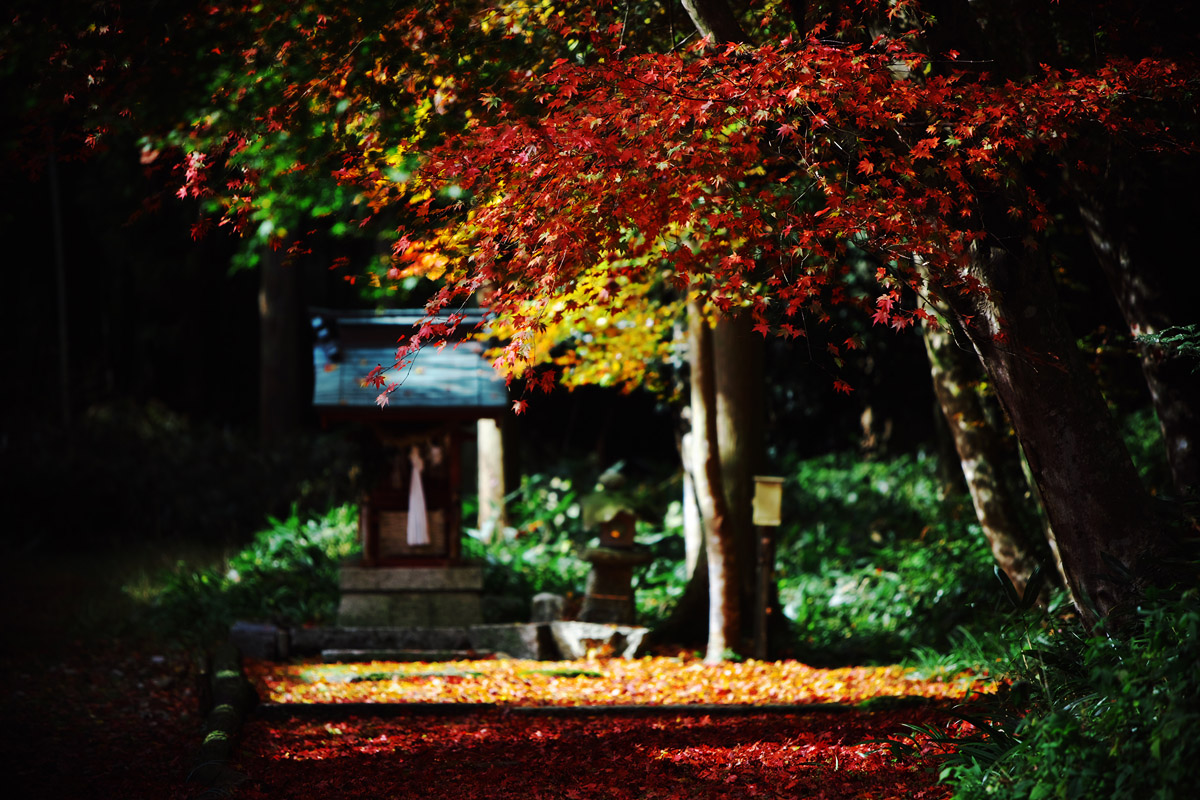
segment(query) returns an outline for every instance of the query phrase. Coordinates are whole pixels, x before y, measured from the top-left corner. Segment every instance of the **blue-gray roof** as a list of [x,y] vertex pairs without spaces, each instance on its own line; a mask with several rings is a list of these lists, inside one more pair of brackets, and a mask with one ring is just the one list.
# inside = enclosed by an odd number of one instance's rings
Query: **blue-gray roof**
[[[376,365],[393,365],[398,340],[410,333],[424,315],[418,311],[403,311],[380,314],[341,311],[313,310],[312,317],[314,336],[313,358],[314,378],[313,405],[319,412],[373,408],[381,390],[363,385],[363,379]],[[420,415],[430,417],[443,412],[448,415],[495,416],[509,404],[504,380],[483,357],[483,345],[474,341],[450,341],[443,347],[427,345],[402,369],[389,369],[385,374],[386,384],[398,383],[386,408],[374,410],[385,416]],[[473,327],[481,319],[476,315],[463,323],[463,327]]]

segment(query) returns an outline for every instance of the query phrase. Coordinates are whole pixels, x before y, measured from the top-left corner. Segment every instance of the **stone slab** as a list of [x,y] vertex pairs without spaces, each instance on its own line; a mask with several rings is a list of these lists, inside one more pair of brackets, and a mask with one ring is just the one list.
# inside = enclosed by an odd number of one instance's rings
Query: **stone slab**
[[504,656],[537,660],[572,660],[586,657],[589,650],[601,648],[611,651],[612,656],[631,658],[637,656],[648,632],[647,628],[572,621],[562,621],[546,624],[525,623],[418,628],[414,627],[342,627],[296,628],[288,630],[291,652],[297,655],[310,655],[329,651],[419,652],[443,651],[475,654],[479,657]]
[[468,634],[473,648],[477,650],[489,650],[512,658],[538,660],[558,660],[558,650],[548,625],[516,623],[511,624],[476,625],[468,627]]
[[375,661],[414,663],[427,663],[472,660],[491,660],[498,656],[492,652],[469,650],[421,650],[399,649],[326,649],[321,652],[322,660],[327,663],[357,663]]
[[481,594],[474,592],[357,592],[342,591],[337,618],[339,625],[349,627],[404,627],[408,628],[445,627],[483,622]]
[[559,621],[550,624],[551,633],[561,658],[567,660],[586,658],[591,650],[600,649],[607,650],[609,655],[626,658],[632,658],[636,656],[649,632],[648,628],[576,621]]
[[329,650],[369,649],[380,650],[472,650],[466,627],[455,626],[438,628],[362,627],[338,627],[294,628],[290,630],[291,652],[301,655],[309,655]]
[[458,565],[434,567],[366,567],[354,565],[345,565],[340,568],[340,587],[343,592],[376,592],[397,591],[402,592],[481,591],[483,587],[483,570],[481,565]]

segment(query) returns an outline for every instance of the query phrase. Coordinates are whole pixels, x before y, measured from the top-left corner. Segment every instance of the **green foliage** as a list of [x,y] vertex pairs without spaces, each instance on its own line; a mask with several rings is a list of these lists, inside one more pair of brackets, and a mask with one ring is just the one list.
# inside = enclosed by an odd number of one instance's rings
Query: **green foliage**
[[224,632],[232,622],[239,619],[272,621],[283,625],[325,621],[333,618],[339,597],[338,566],[358,550],[357,508],[345,504],[318,518],[302,519],[295,511],[284,520],[270,518],[270,527],[257,533],[250,544],[216,568],[201,568],[181,563],[177,570],[165,577],[153,602],[152,621],[162,631],[181,638],[205,641]]
[[551,592],[568,596],[582,593],[591,566],[581,558],[581,552],[591,536],[583,527],[583,508],[572,478],[534,474],[522,477],[520,487],[506,498],[509,517],[515,525],[503,531],[496,530],[487,542],[476,533],[464,540],[464,555],[484,563],[484,616],[486,622],[528,621],[533,596],[541,592]]
[[1127,640],[1085,636],[1072,626],[1043,627],[1036,637],[1011,638],[1029,645],[1012,663],[1013,696],[997,717],[950,756],[941,772],[959,800],[990,798],[1187,798],[1200,783],[1200,743],[1193,734],[1200,718],[1200,596],[1194,588],[1175,598],[1149,598],[1139,610],[1139,626]]
[[1165,328],[1158,333],[1139,336],[1136,340],[1140,343],[1159,347],[1190,362],[1194,362],[1194,370],[1200,371],[1200,325],[1193,324],[1185,326],[1173,326]]
[[848,451],[803,461],[792,468],[786,485],[777,561],[784,614],[794,623],[801,658],[825,662],[891,661],[903,658],[917,648],[946,649],[956,637],[994,625],[1003,601],[1001,588],[992,576],[992,558],[966,498],[942,499],[934,458],[906,455],[887,461],[867,461]]
[[[620,509],[631,509],[649,518],[661,506],[661,484],[629,482],[623,474],[624,464],[617,463],[597,477],[596,470],[586,464],[563,464],[556,475],[536,474],[523,476],[520,487],[505,499],[510,527],[495,531],[487,541],[476,530],[464,541],[464,555],[484,563],[484,615],[487,622],[528,621],[533,596],[543,591],[567,596],[569,604],[581,598],[592,566],[582,558],[587,548],[598,545],[596,523]],[[633,584],[640,623],[649,625],[665,617],[686,583],[683,561],[682,526],[678,503],[669,504],[663,528],[643,520],[637,521],[637,545],[654,556],[649,563],[635,569]],[[468,503],[467,517],[474,512]]]
[[[1004,591],[993,576],[991,556],[967,499],[942,500],[934,460],[911,455],[887,461],[863,461],[853,452],[820,457],[795,464],[785,486],[784,525],[779,531],[777,569],[784,612],[794,624],[798,656],[813,662],[896,661],[923,647],[932,655],[1001,625]],[[577,597],[584,591],[590,566],[580,555],[596,539],[589,523],[598,508],[609,509],[614,500],[642,509],[648,519],[657,499],[661,523],[638,521],[637,541],[654,559],[634,572],[634,586],[640,623],[652,626],[665,619],[687,585],[680,502],[663,502],[663,491],[677,495],[677,484],[582,491],[596,481],[584,467],[560,471],[574,477],[526,476],[507,502],[512,527],[487,542],[469,536],[464,551],[485,564],[485,614],[490,622],[527,620],[532,596],[543,590]]]
[[676,501],[669,504],[660,529],[656,529],[649,525],[639,523],[637,530],[637,544],[652,554],[653,560],[634,570],[634,585],[639,623],[651,627],[666,620],[674,604],[684,592],[688,580],[683,534],[682,503]]
[[1171,485],[1171,478],[1159,421],[1153,408],[1148,406],[1124,415],[1120,420],[1121,431],[1124,441],[1143,484],[1154,493],[1168,492]]

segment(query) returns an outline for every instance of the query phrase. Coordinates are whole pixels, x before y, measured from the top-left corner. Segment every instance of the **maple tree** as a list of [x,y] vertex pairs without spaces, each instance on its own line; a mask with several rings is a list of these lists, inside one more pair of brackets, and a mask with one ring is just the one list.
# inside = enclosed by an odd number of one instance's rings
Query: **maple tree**
[[[514,371],[551,352],[538,339],[550,327],[617,318],[628,287],[660,287],[706,316],[747,315],[758,333],[800,339],[847,307],[897,331],[936,320],[915,297],[934,295],[960,323],[1015,427],[1049,516],[1067,580],[1082,615],[1091,622],[1129,604],[1138,585],[1171,580],[1157,572],[1176,543],[1168,531],[1179,515],[1162,517],[1142,489],[1054,300],[1053,271],[1040,243],[1057,225],[1058,174],[1091,188],[1105,181],[1092,156],[1099,141],[1188,150],[1192,144],[1185,118],[1197,71],[1166,11],[1149,14],[1116,0],[1082,23],[1068,2],[1049,7],[944,0],[761,5],[739,16],[724,1],[685,2],[699,37],[651,4],[596,8],[575,3],[430,4],[408,10],[266,3],[200,8],[186,18],[215,59],[207,100],[172,134],[147,141],[149,158],[160,142],[182,148],[179,193],[207,202],[219,222],[291,248],[314,217],[334,226],[392,228],[393,263],[377,267],[377,281],[418,272],[440,280],[424,329],[396,354],[401,360],[456,325],[455,308],[481,299],[512,333],[497,362]],[[873,291],[850,285],[849,257],[861,252],[878,262]],[[831,372],[860,339],[830,342],[825,356]],[[548,370],[526,376],[536,386],[549,386],[556,376]],[[1115,230],[1101,212],[1094,241]],[[851,393],[851,383],[834,373],[832,389]],[[641,351],[662,346],[647,335]],[[1128,580],[1111,580],[1113,563]]]
[[[518,316],[527,297],[542,303],[570,289],[578,269],[612,250],[637,257],[658,255],[682,291],[694,292],[723,312],[748,307],[761,331],[793,332],[803,312],[827,320],[831,304],[865,306],[875,322],[901,329],[931,316],[903,294],[932,292],[953,310],[987,368],[1026,452],[1051,519],[1066,576],[1082,615],[1093,620],[1126,605],[1135,584],[1155,581],[1160,560],[1172,549],[1122,450],[1099,394],[1079,361],[1053,301],[1052,277],[1036,240],[1054,221],[1036,178],[1044,166],[1079,156],[1077,142],[1117,133],[1161,137],[1166,131],[1146,113],[1145,98],[1178,99],[1191,90],[1194,68],[1167,59],[1111,60],[1084,71],[1061,72],[1048,66],[1020,79],[992,79],[971,67],[955,69],[958,52],[927,53],[920,34],[927,22],[916,16],[896,33],[850,43],[823,40],[713,49],[694,59],[649,54],[610,58],[583,66],[560,60],[529,90],[547,109],[532,119],[501,103],[494,125],[479,124],[432,155],[423,173],[472,196],[469,257],[438,300],[445,305],[486,279],[496,313]],[[850,296],[842,282],[850,249],[868,251],[881,261],[876,297]],[[636,282],[649,280],[636,257],[616,273]],[[1102,577],[1112,561],[1134,579],[1123,586]],[[528,338],[517,337],[508,348],[511,362],[528,356]],[[888,9],[895,22],[917,11],[911,3]],[[1079,434],[1062,439],[1063,425]]]

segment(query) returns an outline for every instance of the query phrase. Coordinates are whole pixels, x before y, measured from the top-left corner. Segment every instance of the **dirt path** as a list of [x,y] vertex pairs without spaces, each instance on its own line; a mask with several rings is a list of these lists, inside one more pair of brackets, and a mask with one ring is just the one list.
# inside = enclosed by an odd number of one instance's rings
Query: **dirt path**
[[183,782],[200,727],[193,666],[186,653],[155,643],[134,632],[132,604],[121,594],[119,578],[104,558],[60,555],[10,560],[4,564],[0,587],[5,619],[0,640],[0,756],[4,797],[20,800],[165,799],[185,798]]
[[[232,765],[248,776],[233,797],[294,800],[352,798],[522,800],[638,800],[654,798],[945,798],[923,760],[898,761],[872,740],[903,731],[905,723],[934,721],[936,711],[917,708],[893,711],[722,716],[540,716],[493,711],[469,716],[282,720],[250,719],[242,728]],[[194,662],[188,653],[143,635],[132,622],[139,610],[120,590],[120,577],[93,558],[7,563],[0,588],[8,619],[0,641],[0,754],[5,798],[49,800],[192,800],[204,790],[185,783],[202,731]]]

